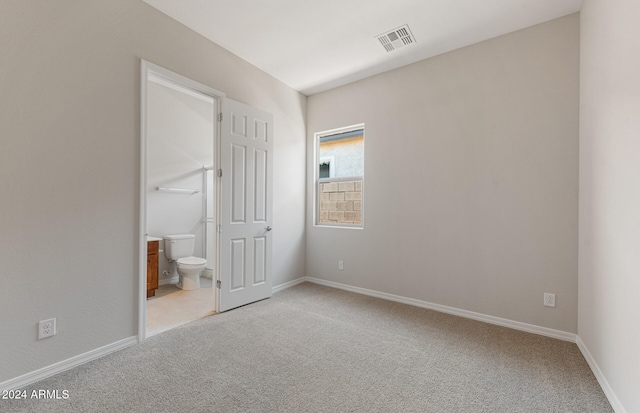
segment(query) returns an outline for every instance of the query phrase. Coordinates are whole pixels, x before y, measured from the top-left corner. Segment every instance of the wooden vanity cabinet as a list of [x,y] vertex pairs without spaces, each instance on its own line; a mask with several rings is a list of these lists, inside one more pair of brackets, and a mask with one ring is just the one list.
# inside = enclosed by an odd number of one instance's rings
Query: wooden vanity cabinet
[[158,287],[158,276],[159,266],[158,262],[159,256],[159,241],[148,241],[147,256],[147,298],[155,296],[155,291]]

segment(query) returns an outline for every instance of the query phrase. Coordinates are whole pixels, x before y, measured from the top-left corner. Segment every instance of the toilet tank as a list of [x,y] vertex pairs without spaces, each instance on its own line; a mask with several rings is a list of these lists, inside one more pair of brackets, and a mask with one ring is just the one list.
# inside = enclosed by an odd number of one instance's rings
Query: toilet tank
[[166,235],[163,237],[164,241],[164,249],[166,257],[171,260],[192,256],[194,252],[195,240],[195,235],[191,234],[177,234],[173,235]]

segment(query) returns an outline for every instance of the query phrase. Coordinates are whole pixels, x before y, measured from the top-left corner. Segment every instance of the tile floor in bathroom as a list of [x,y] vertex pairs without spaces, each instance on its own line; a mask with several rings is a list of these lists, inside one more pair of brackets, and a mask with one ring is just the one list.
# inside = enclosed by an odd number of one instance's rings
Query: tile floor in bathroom
[[146,316],[147,321],[146,332],[146,336],[149,337],[195,320],[216,313],[213,309],[214,301],[212,285],[212,280],[201,276],[200,281],[200,288],[196,290],[187,291],[180,289],[172,284],[161,285],[156,292],[156,296],[146,300],[147,307]]

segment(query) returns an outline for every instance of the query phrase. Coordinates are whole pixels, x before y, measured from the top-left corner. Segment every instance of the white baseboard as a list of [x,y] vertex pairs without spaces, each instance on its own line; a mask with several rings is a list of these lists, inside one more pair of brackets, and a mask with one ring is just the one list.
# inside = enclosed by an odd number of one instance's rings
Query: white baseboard
[[60,373],[88,362],[100,358],[109,354],[123,349],[129,347],[138,343],[138,338],[134,336],[107,345],[40,369],[9,380],[4,382],[0,383],[0,391],[16,390],[24,387],[36,382]]
[[322,285],[388,300],[401,303],[454,315],[488,323],[558,339],[575,343],[577,336],[576,334],[511,320],[456,308],[405,297],[362,288],[311,277],[305,277],[306,281]]
[[595,376],[609,402],[616,413],[626,413],[626,409],[622,405],[593,357],[580,337],[578,335],[576,342],[577,345]]
[[272,293],[275,293],[294,286],[304,282],[306,281],[306,277],[303,277],[287,282],[274,287],[272,287]]

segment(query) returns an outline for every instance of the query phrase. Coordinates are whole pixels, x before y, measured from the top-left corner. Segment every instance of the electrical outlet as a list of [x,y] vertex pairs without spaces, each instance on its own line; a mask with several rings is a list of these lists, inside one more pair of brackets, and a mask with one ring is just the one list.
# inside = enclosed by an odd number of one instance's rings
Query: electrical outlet
[[344,270],[344,262],[341,260],[339,260],[338,263],[338,270]]
[[544,305],[550,307],[555,307],[555,294],[548,293],[544,293]]
[[44,320],[39,322],[39,326],[38,339],[42,339],[56,335],[56,321],[55,317],[50,319]]

